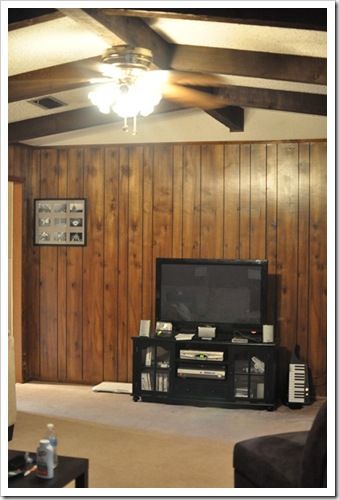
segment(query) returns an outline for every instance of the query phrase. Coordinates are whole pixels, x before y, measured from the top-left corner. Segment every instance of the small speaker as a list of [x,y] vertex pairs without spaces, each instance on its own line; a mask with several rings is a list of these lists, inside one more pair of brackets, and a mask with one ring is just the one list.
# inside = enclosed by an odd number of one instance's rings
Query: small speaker
[[150,332],[151,320],[142,320],[140,321],[139,336],[145,336],[149,337],[150,336]]
[[273,343],[274,341],[274,326],[272,325],[263,325],[263,343]]

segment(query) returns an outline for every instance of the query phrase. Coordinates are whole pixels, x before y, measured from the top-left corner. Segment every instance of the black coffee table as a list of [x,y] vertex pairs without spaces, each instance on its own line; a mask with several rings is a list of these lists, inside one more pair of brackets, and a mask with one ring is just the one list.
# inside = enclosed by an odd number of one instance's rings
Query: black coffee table
[[[8,488],[62,488],[75,479],[75,488],[88,488],[88,467],[89,463],[88,459],[84,458],[69,457],[63,456],[58,456],[58,464],[54,471],[54,477],[51,479],[44,479],[37,477],[35,472],[33,472],[27,476],[20,475],[9,479],[8,484]],[[23,455],[24,451],[9,450],[8,458],[9,460],[18,455]],[[30,456],[35,460],[36,453],[30,453]]]

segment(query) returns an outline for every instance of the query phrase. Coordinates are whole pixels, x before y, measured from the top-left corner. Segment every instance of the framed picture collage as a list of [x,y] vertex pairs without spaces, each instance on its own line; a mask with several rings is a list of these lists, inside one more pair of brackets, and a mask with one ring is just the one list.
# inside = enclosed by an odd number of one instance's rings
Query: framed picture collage
[[34,206],[35,229],[34,238],[34,245],[49,245],[86,246],[86,199],[34,199]]

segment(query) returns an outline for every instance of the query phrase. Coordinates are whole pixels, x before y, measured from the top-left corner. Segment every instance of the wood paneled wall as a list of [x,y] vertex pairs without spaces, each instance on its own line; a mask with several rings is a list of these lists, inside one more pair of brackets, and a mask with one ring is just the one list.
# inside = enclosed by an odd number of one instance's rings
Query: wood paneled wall
[[[318,395],[324,395],[326,390],[326,142],[315,142],[216,144],[174,144],[100,147],[34,148],[11,145],[9,153],[9,174],[25,180],[24,263],[24,330],[26,338],[27,377],[47,381],[94,383],[104,380],[130,381],[132,375],[131,336],[138,334],[140,319],[154,318],[155,259],[159,256],[188,257],[269,259],[269,308],[271,322],[275,316],[280,344],[289,351],[298,343],[303,357],[309,363]],[[33,245],[33,199],[38,197],[85,197],[88,203],[87,246],[83,248],[39,247]]]

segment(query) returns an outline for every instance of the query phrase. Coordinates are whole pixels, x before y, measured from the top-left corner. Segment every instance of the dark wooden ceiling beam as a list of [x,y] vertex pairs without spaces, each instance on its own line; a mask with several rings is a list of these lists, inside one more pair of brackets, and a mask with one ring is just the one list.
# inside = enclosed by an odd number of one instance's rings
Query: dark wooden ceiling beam
[[244,107],[275,110],[307,114],[326,116],[327,112],[327,96],[322,94],[315,94],[258,88],[235,86],[230,85],[215,90],[215,92],[222,101],[227,105],[235,105]]
[[[326,115],[326,96],[315,94],[297,93],[265,89],[230,86],[217,90],[221,105],[217,111],[208,110],[209,114],[234,130],[241,127],[241,112],[238,112],[238,118],[235,118],[236,114],[229,111],[228,124],[224,120],[225,111],[220,111],[224,107],[232,106],[239,107],[249,107],[311,114],[316,115]],[[90,127],[115,122],[121,119],[115,115],[106,115],[99,112],[95,106],[76,110],[53,114],[42,117],[15,122],[9,124],[9,142],[16,142]],[[183,107],[163,100],[157,107],[157,113],[183,109]]]
[[13,102],[22,100],[26,100],[37,97],[74,89],[88,85],[91,78],[97,78],[102,76],[97,67],[101,60],[101,55],[99,56],[54,66],[19,74],[9,77],[8,98],[9,102]]
[[[113,123],[119,122],[123,123],[123,119],[115,114],[103,114],[94,106],[88,107],[49,115],[10,123],[8,127],[8,137],[9,143],[13,143],[36,138],[78,130]],[[183,108],[171,102],[163,101],[156,108],[155,114],[165,113],[182,109]]]
[[168,68],[171,60],[173,47],[148,26],[142,19],[134,17],[125,17],[108,15],[101,9],[92,8],[88,9],[61,8],[60,11],[74,20],[89,28],[93,32],[105,39],[108,43],[116,44],[116,36],[124,43],[134,46],[147,48],[152,51],[154,64],[160,68]]
[[[11,31],[20,29],[51,21],[64,17],[62,13],[52,9],[18,9],[8,8],[8,31]],[[12,11],[17,11],[19,10],[20,12],[24,10],[32,12],[33,11],[41,11],[50,10],[54,12],[45,13],[37,16],[32,15],[35,13],[30,14],[33,17],[21,17],[20,15],[16,16]],[[30,16],[29,12],[27,12],[26,16]]]
[[[145,18],[164,18],[206,21],[252,25],[323,31],[327,30],[327,10],[324,8],[259,8],[255,9],[241,8],[237,9],[219,8],[201,9],[181,8],[163,8],[159,7],[155,9],[112,9],[102,8],[101,11],[107,15],[122,16],[129,16]],[[9,8],[8,12],[9,18],[8,30],[18,29],[62,17],[64,14],[54,9],[17,9]],[[51,11],[46,15],[44,11]],[[42,15],[37,15],[40,11]]]
[[[254,52],[204,47],[176,46],[174,50],[171,66],[176,70],[238,75],[255,78],[266,78],[316,84],[326,84],[326,59]],[[95,70],[96,64],[100,61],[100,57],[96,57],[55,66],[12,76],[9,79],[9,102],[13,102],[72,89],[88,84],[87,80],[101,75]]]
[[307,83],[326,85],[326,59],[320,58],[263,52],[259,52],[229,49],[197,46],[189,46],[177,45],[174,52],[171,64],[171,68],[176,70],[187,71],[216,73],[250,77]]
[[206,113],[230,129],[231,132],[244,132],[244,109],[240,107],[236,106],[228,106],[219,109],[211,110],[207,110]]
[[217,22],[264,26],[322,31],[326,31],[327,27],[327,13],[326,9],[298,8],[293,9],[287,8],[281,8],[267,9],[263,8],[251,9],[243,8],[235,9],[219,8],[201,9],[199,8],[195,9],[185,8],[181,9],[173,8],[161,8],[160,6],[155,9],[101,9],[106,15],[123,16],[131,16],[147,18],[163,18]]

